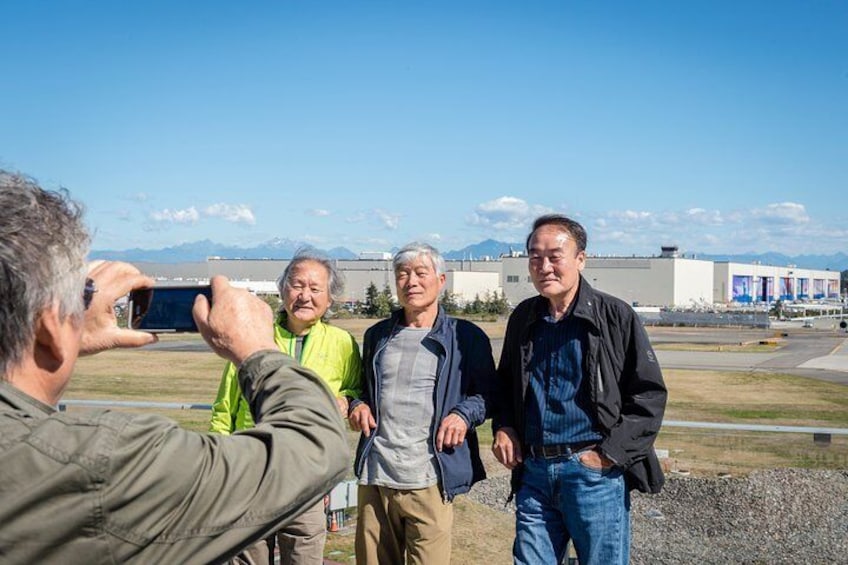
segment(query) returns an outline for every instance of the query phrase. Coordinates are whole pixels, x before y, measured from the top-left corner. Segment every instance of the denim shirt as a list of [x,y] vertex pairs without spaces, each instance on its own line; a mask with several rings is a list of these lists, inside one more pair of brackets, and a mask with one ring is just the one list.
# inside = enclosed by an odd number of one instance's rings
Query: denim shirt
[[529,445],[543,445],[568,444],[586,441],[600,440],[602,436],[596,430],[596,425],[590,407],[589,387],[583,386],[583,352],[587,339],[586,332],[579,320],[569,313],[558,321],[549,315],[536,322],[531,329],[526,369],[530,374],[529,387],[526,399],[526,414],[525,443]]

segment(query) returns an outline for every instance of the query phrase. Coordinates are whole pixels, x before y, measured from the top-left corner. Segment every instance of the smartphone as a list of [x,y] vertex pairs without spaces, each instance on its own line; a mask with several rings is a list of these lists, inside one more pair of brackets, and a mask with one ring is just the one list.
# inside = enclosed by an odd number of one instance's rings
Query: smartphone
[[212,297],[211,286],[207,285],[195,285],[191,286],[157,286],[152,288],[134,290],[130,293],[128,301],[129,328],[155,333],[197,332],[198,330],[192,315],[192,310],[195,298],[199,294],[205,295],[210,302]]

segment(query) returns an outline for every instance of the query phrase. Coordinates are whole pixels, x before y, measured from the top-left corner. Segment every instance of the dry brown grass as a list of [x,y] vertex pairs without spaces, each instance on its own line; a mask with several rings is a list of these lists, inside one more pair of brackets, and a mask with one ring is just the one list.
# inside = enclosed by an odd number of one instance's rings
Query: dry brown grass
[[666,419],[681,420],[738,422],[795,426],[826,426],[833,427],[848,426],[848,389],[843,385],[775,373],[714,371],[670,369],[664,371],[669,397]]

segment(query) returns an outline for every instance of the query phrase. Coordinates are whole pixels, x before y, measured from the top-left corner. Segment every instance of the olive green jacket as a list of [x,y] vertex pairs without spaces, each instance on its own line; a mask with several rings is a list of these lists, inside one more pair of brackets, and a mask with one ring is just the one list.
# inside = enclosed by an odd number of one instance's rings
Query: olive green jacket
[[315,503],[343,478],[350,461],[345,432],[333,396],[319,377],[279,352],[263,351],[248,358],[237,375],[258,426],[229,436],[186,431],[170,420],[154,415],[122,413],[105,410],[59,412],[0,381],[0,563],[114,564],[119,563],[214,563],[227,559],[252,542],[265,537]]
[[[304,366],[316,372],[324,381],[336,397],[359,398],[361,391],[361,358],[357,343],[349,333],[342,329],[325,323],[319,320],[306,335],[299,361]],[[251,413],[243,397],[236,374],[236,369],[231,363],[227,363],[224,369],[216,398],[213,404],[209,431],[226,434],[252,427],[254,423]],[[297,336],[285,329],[283,317],[278,319],[274,326],[276,343],[283,353],[294,357]]]

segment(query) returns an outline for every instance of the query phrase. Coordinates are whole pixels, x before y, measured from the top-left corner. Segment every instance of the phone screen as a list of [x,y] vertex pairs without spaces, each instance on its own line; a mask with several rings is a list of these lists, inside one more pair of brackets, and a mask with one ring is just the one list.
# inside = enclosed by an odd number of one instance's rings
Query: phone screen
[[130,293],[128,306],[129,326],[133,329],[152,332],[197,332],[198,330],[192,315],[192,310],[195,298],[199,294],[204,294],[211,301],[211,287],[207,285],[197,285],[193,286],[166,286],[135,290]]

